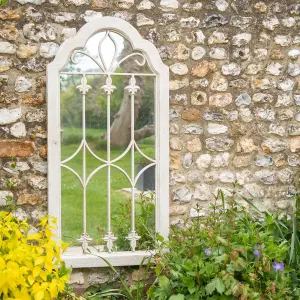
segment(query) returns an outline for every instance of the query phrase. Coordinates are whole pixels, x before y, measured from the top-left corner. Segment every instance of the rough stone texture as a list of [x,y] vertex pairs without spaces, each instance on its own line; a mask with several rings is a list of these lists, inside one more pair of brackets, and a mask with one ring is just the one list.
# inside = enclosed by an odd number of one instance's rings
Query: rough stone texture
[[[15,176],[18,183],[13,196],[21,207],[15,214],[20,218],[30,217],[33,221],[45,213],[47,182],[47,143],[45,96],[45,72],[47,64],[54,58],[61,43],[74,35],[85,23],[104,16],[114,16],[125,19],[135,27],[143,37],[155,44],[164,62],[170,69],[170,170],[170,198],[176,202],[171,201],[171,222],[190,216],[198,216],[193,207],[198,201],[207,210],[213,192],[220,187],[230,188],[234,179],[243,185],[249,196],[272,199],[273,207],[285,210],[290,207],[288,193],[293,188],[293,178],[300,161],[300,70],[299,5],[296,0],[278,2],[274,0],[257,1],[227,0],[200,1],[158,0],[61,0],[13,0],[0,9],[1,30],[0,35],[0,177]],[[110,272],[92,272],[90,276],[86,270],[78,270],[70,281],[76,286],[85,287],[92,283],[106,282]],[[3,193],[7,192],[7,186],[1,186],[0,201],[4,206]],[[16,168],[11,167],[10,155],[17,158]]]
[[13,44],[9,42],[3,42],[5,41],[1,42],[0,43],[0,53],[3,54],[15,54],[16,52],[16,45]]
[[207,101],[207,96],[204,92],[200,91],[194,91],[191,96],[191,104],[194,105],[204,105]]
[[9,191],[1,190],[0,193],[0,208],[2,205],[2,207],[6,205],[7,203],[7,197],[13,197],[13,193]]
[[41,203],[42,199],[41,195],[37,194],[24,194],[20,195],[17,201],[17,204],[20,205],[28,204],[32,205],[36,205]]
[[19,172],[23,172],[31,169],[28,163],[26,162],[6,162],[3,166],[3,170],[11,174],[17,175],[21,173]]
[[28,157],[32,155],[35,149],[34,143],[32,142],[26,141],[6,140],[0,140],[0,157]]
[[32,85],[30,81],[26,78],[22,76],[18,76],[16,79],[15,84],[15,88],[14,86],[15,91],[16,91],[21,93],[29,90],[30,88],[31,90]]
[[215,63],[204,60],[196,65],[192,68],[191,74],[198,77],[204,77],[211,73],[215,72],[217,70],[216,65]]
[[210,95],[209,101],[209,105],[212,107],[220,107],[222,108],[227,106],[231,104],[232,102],[232,95],[229,93],[226,93],[222,94],[215,94],[211,96]]
[[54,57],[59,47],[56,43],[50,42],[46,42],[48,43],[43,43],[41,44],[39,52],[40,52],[40,56],[45,58],[49,58]]
[[182,113],[181,118],[182,116],[182,119],[189,121],[198,121],[200,118],[200,111],[196,109],[192,108],[188,109],[185,109]]
[[22,44],[18,46],[17,53],[16,53],[19,58],[27,58],[37,53],[38,49],[37,45],[29,44]]
[[292,138],[290,141],[289,146],[289,150],[292,152],[300,152],[300,137],[295,137],[297,138]]
[[58,30],[52,25],[47,23],[45,24],[39,24],[29,23],[24,25],[23,29],[23,33],[26,38],[31,40],[34,41],[39,42],[40,40],[45,41],[52,41],[56,40],[58,32]]
[[4,109],[0,109],[0,125],[5,125],[10,124],[15,122],[21,118],[21,108],[10,109],[2,108]]
[[42,190],[48,189],[47,188],[47,179],[45,177],[39,176],[32,176],[28,178],[28,183],[33,189],[37,191]]
[[20,122],[19,123],[15,123],[10,129],[10,134],[15,137],[19,138],[21,137],[25,137],[26,135],[26,128],[24,123]]

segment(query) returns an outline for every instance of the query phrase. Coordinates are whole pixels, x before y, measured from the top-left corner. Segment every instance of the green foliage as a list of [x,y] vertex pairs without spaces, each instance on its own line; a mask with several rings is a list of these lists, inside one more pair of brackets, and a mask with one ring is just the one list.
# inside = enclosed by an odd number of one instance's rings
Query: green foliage
[[[143,193],[140,195],[140,199],[135,202],[136,208],[136,219],[135,217],[136,230],[141,238],[139,240],[137,244],[137,250],[154,250],[155,224],[155,201],[153,193]],[[115,233],[118,238],[115,243],[117,247],[118,251],[126,251],[130,250],[130,243],[126,238],[131,230],[131,199],[127,199],[123,204],[119,206],[116,214],[112,216],[113,226],[115,229]]]
[[[80,84],[80,76],[62,76],[61,87],[61,121],[62,127],[80,128],[82,123],[82,96],[76,87]],[[86,96],[86,127],[90,128],[107,129],[107,95],[101,87],[105,84],[105,77],[93,76],[88,76],[88,83],[92,88]],[[154,93],[153,80],[150,78],[144,78],[144,83],[145,87],[143,93],[142,103],[140,108],[138,117],[135,123],[136,128],[140,128],[145,125],[154,123],[154,117],[153,113],[154,105]],[[114,117],[119,110],[123,99],[125,85],[124,76],[113,76],[113,84],[117,87],[111,98],[110,105],[111,120],[114,120]]]
[[[289,299],[295,300],[300,298],[299,244],[300,232],[298,227],[300,215],[296,212],[299,207],[299,196],[295,194],[294,203],[294,208],[292,216],[273,214],[268,211],[261,212],[257,207],[255,199],[247,199],[233,191],[232,196],[227,199],[220,190],[209,212],[204,218],[198,217],[188,221],[182,226],[172,226],[169,241],[164,241],[160,235],[146,234],[147,240],[152,238],[157,252],[148,262],[147,267],[155,271],[156,279],[150,289],[139,275],[137,283],[131,285],[124,280],[120,272],[112,266],[109,262],[102,258],[115,273],[120,283],[119,288],[108,286],[94,286],[89,289],[87,298],[91,299],[172,300],[198,300],[202,299],[213,300],[262,300],[266,299],[279,300]],[[124,239],[130,227],[130,203],[118,215],[121,224],[127,224],[128,228],[124,232]],[[148,211],[148,204],[143,203],[145,215]],[[143,262],[139,269],[140,273]]]
[[[62,135],[63,147],[70,145],[75,144],[79,145],[82,140],[82,129],[80,128],[64,128]],[[86,139],[89,143],[94,145],[95,144],[99,143],[101,136],[104,132],[103,130],[97,129],[87,129],[86,132]]]
[[147,285],[141,278],[141,274],[142,268],[146,268],[146,272],[150,271],[149,270],[150,264],[150,258],[144,258],[141,262],[139,266],[138,273],[138,281],[136,284],[130,285],[124,280],[121,274],[114,266],[109,263],[110,262],[103,257],[96,255],[101,259],[107,264],[116,275],[116,279],[119,280],[120,288],[113,288],[110,286],[92,286],[88,288],[87,293],[87,299],[95,299],[93,300],[102,299],[107,299],[111,300],[118,299],[125,299],[134,300],[149,299],[147,295],[146,296]]
[[[263,213],[257,208],[256,201],[259,205],[259,201],[254,199],[251,203],[249,200],[243,197],[243,198],[252,208],[252,210],[262,218],[264,218],[267,224],[267,230],[273,234],[277,238],[282,240],[282,243],[286,243],[288,245],[288,253],[286,263],[289,267],[294,270],[290,272],[290,276],[292,280],[292,284],[295,296],[300,297],[300,270],[298,266],[300,265],[300,209],[299,211],[300,203],[300,195],[295,193],[293,200],[293,209],[291,215],[282,214],[273,214],[267,210]],[[248,213],[253,216],[250,209]]]
[[144,92],[141,105],[140,112],[137,119],[135,123],[136,128],[141,128],[146,125],[149,124],[154,124],[154,91],[155,91],[153,79],[149,77],[145,77],[143,78],[144,84]]
[[[155,158],[155,149],[153,145],[154,145],[154,137],[149,137],[143,140],[143,145],[147,146],[148,144],[148,148],[145,147],[143,151],[144,154],[151,158]],[[141,155],[137,155],[135,161],[137,165],[144,166],[148,165],[150,162],[148,159]]]
[[5,5],[8,1],[9,0],[0,0],[0,7]]
[[[12,195],[8,195],[5,197],[6,203],[6,204],[4,208],[5,211],[12,212],[16,210],[17,206],[13,196]],[[11,193],[15,187],[16,183],[14,179],[12,178],[8,178],[5,180],[5,184],[7,188]],[[14,170],[17,166],[15,159],[15,157],[11,156],[10,155],[11,164],[10,162],[10,167]]]
[[[234,191],[231,198],[226,201],[223,193],[220,190],[218,196],[211,206],[211,210],[204,219],[199,217],[187,222],[184,226],[172,226],[169,242],[165,244],[169,251],[157,255],[155,271],[158,277],[148,292],[149,299],[185,299],[189,300],[210,299],[299,299],[299,273],[295,256],[299,256],[299,248],[292,253],[293,234],[293,221],[268,212],[263,213],[258,210],[252,201],[247,200],[253,209],[242,207],[237,200],[242,200]],[[295,232],[297,236],[299,239],[299,232]]]
[[124,297],[125,296],[122,292],[121,289],[112,288],[106,285],[100,287],[100,286],[95,285],[88,287],[88,288],[86,292],[86,299],[91,299],[95,300],[102,299],[109,299],[111,300],[120,299],[120,297]]

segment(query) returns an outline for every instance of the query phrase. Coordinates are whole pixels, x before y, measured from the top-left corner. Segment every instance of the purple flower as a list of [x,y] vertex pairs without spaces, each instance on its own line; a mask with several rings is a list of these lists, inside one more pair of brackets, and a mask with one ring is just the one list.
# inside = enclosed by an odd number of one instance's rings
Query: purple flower
[[257,250],[256,249],[253,253],[255,256],[260,257],[261,257],[261,252]]
[[280,271],[284,271],[284,264],[283,262],[279,262],[275,261],[272,266],[275,271],[276,272]]
[[206,248],[204,251],[207,256],[208,254],[208,256],[212,254],[211,250],[209,249],[211,248]]
[[255,249],[261,249],[261,245],[257,244],[252,248]]

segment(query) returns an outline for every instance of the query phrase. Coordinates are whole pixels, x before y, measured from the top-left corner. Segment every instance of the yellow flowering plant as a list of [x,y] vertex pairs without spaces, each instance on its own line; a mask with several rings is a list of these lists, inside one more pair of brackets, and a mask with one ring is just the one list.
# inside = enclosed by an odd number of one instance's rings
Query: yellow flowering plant
[[44,217],[40,219],[39,228],[38,232],[30,233],[31,228],[27,221],[21,221],[14,217],[11,213],[5,212],[0,212],[0,299],[7,300],[13,299],[24,300],[40,300],[57,299],[61,298],[69,278],[70,270],[66,268],[61,258],[61,254],[66,248],[65,244],[57,241],[52,231],[55,226],[55,218]]

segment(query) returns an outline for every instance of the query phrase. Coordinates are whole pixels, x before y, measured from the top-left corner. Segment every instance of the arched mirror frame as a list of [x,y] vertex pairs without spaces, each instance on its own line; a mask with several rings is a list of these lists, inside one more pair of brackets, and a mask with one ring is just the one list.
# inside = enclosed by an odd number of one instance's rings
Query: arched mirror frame
[[[133,50],[141,51],[145,56],[149,65],[156,76],[155,82],[156,86],[155,95],[155,123],[156,180],[156,231],[160,233],[164,238],[168,238],[169,226],[169,144],[168,129],[169,125],[168,121],[169,103],[169,69],[162,61],[159,55],[158,51],[152,43],[143,39],[134,27],[127,22],[121,19],[112,17],[103,17],[94,20],[83,26],[75,36],[65,41],[60,47],[53,62],[47,66],[47,94],[48,116],[48,210],[49,214],[57,218],[57,223],[58,227],[55,233],[60,239],[61,235],[61,161],[60,104],[60,72],[63,68],[74,50],[83,48],[89,38],[98,32],[108,30],[114,31],[122,36],[131,43]],[[70,247],[63,257],[66,263],[74,268],[107,266],[104,261],[92,255],[78,251],[78,247],[74,248]],[[138,265],[144,257],[151,253],[143,251],[129,252],[111,252],[113,253],[102,252],[101,256],[106,258],[109,262],[116,266],[134,265]]]

